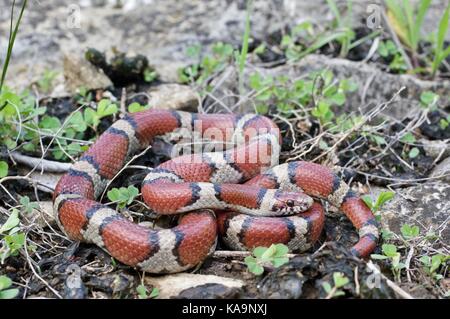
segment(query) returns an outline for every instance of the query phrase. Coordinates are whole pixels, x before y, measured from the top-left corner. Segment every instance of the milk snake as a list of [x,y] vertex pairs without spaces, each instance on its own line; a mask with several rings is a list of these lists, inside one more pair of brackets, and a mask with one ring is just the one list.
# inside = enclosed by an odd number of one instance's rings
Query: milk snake
[[[360,240],[351,250],[354,255],[365,257],[376,247],[379,233],[377,223],[371,211],[359,197],[339,178],[330,169],[317,164],[300,161],[287,163],[276,166],[280,150],[280,134],[277,126],[268,118],[260,115],[200,114],[166,110],[153,109],[126,115],[108,128],[59,181],[55,189],[53,199],[55,217],[60,228],[70,239],[96,244],[122,263],[153,273],[170,273],[183,271],[200,264],[215,249],[218,234],[231,249],[247,250],[257,246],[268,246],[273,243],[285,243],[294,253],[308,250],[318,238],[324,226],[324,209],[318,201],[313,202],[312,197],[325,200],[345,213],[359,232]],[[206,152],[183,155],[172,159],[150,170],[141,187],[142,196],[152,211],[161,214],[180,214],[177,227],[155,230],[134,223],[112,208],[96,201],[111,179],[118,173],[133,154],[152,143],[158,137],[175,142],[183,134],[190,134],[195,131],[206,135],[212,129],[222,137],[212,136],[205,138],[220,144],[233,146],[221,152]]]

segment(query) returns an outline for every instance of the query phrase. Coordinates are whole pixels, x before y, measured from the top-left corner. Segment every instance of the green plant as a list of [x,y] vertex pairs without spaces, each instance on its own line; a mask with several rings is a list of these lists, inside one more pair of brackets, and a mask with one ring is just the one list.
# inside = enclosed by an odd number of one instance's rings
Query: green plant
[[[288,113],[292,110],[297,109],[306,110],[311,107],[310,114],[318,119],[322,125],[331,125],[335,117],[332,108],[342,106],[345,102],[347,93],[356,90],[356,85],[347,79],[335,80],[332,71],[322,71],[320,72],[313,72],[304,78],[292,81],[283,75],[276,78],[270,77],[263,77],[258,73],[251,74],[249,78],[249,85],[255,91],[254,98],[256,102],[256,108],[257,112],[263,114],[269,112],[268,104],[275,105],[279,112]],[[339,127],[343,127],[345,121],[341,117],[335,120]]]
[[[13,1],[11,8],[9,36],[8,42],[7,51],[4,63],[3,63],[1,79],[0,80],[0,94],[2,91],[3,87],[11,57],[12,51],[21,21],[23,14],[27,4],[27,0],[24,0],[22,4],[21,10],[18,19],[13,29],[14,10],[16,1],[14,0]],[[1,108],[1,103],[0,106]]]
[[77,89],[77,93],[74,97],[78,104],[82,105],[83,104],[87,104],[92,101],[93,95],[92,97],[92,93],[84,86]]
[[446,35],[448,30],[449,19],[450,7],[450,3],[446,9],[440,21],[438,30],[434,47],[434,57],[432,65],[432,76],[435,76],[439,67],[444,60],[450,55],[450,46],[444,49],[444,43]]
[[[101,119],[108,116],[116,114],[118,111],[118,106],[114,103],[113,103],[108,99],[103,99],[98,102],[96,110],[87,107],[84,111],[84,121],[85,125],[92,127],[94,131],[96,131]],[[79,116],[75,119],[75,117],[72,117],[72,120],[76,120],[83,128],[85,127],[82,120],[81,113],[78,113]],[[84,131],[84,129],[80,131]]]
[[378,195],[377,200],[373,201],[371,196],[370,195],[366,195],[362,196],[362,199],[369,208],[375,213],[380,211],[383,205],[387,203],[389,201],[394,197],[395,193],[390,191],[383,191]]
[[433,92],[429,91],[423,91],[420,96],[420,102],[422,107],[431,109],[431,110],[435,109],[436,106],[438,101],[439,101],[439,95]]
[[416,7],[411,0],[404,0],[400,1],[396,0],[384,0],[388,8],[388,17],[392,24],[395,31],[405,45],[407,45],[414,55],[417,54],[418,46],[421,36],[421,30],[425,15],[431,3],[431,0],[420,0]]
[[448,115],[445,119],[443,118],[440,119],[439,123],[439,127],[443,130],[444,130],[449,126],[450,120],[450,115]]
[[0,299],[12,299],[16,297],[19,293],[19,290],[16,288],[10,288],[12,285],[12,280],[8,277],[4,275],[0,276]]
[[129,105],[128,106],[128,112],[133,113],[142,111],[146,110],[150,108],[150,105],[142,105],[136,102],[134,102]]
[[340,12],[335,1],[333,0],[327,0],[327,3],[334,15],[335,16],[336,24],[337,25],[333,26],[342,32],[342,36],[337,39],[341,46],[340,56],[343,57],[347,56],[352,41],[355,37],[355,33],[351,26],[351,22],[350,17],[352,13],[352,0],[347,0],[347,17],[342,17]]
[[391,270],[394,276],[397,281],[400,281],[401,270],[405,268],[405,264],[401,262],[401,256],[400,252],[397,251],[397,247],[395,245],[391,244],[384,244],[383,243],[382,248],[383,255],[377,254],[372,254],[371,257],[373,259],[380,260],[389,259],[391,263]]
[[407,66],[404,60],[403,56],[392,40],[385,41],[380,41],[378,48],[378,52],[380,56],[386,59],[390,60],[389,65],[389,69],[394,72],[403,73],[407,71]]
[[144,71],[144,81],[148,83],[152,82],[158,78],[158,74],[154,69],[150,68],[146,68]]
[[243,95],[244,87],[244,72],[248,51],[249,42],[250,34],[250,20],[252,0],[247,0],[247,9],[246,13],[245,28],[242,43],[241,52],[238,54],[236,54],[236,61],[238,62],[239,76],[239,92]]
[[199,62],[178,70],[178,74],[180,82],[185,83],[191,83],[202,84],[212,75],[223,70],[232,60],[234,51],[231,45],[219,42],[212,45],[212,55],[208,55],[200,59],[200,46],[192,46],[187,48],[186,53],[189,57],[199,60]]
[[420,230],[418,226],[406,224],[403,224],[400,229],[403,237],[404,237],[405,240],[416,238],[420,234]]
[[145,299],[154,298],[158,297],[159,293],[159,292],[158,288],[153,288],[149,295],[148,290],[144,284],[139,284],[141,285],[137,286],[136,290],[138,294],[139,299]]
[[138,189],[136,187],[132,186],[127,186],[129,187],[114,188],[107,192],[107,195],[108,199],[112,201],[117,203],[119,208],[123,208],[127,205],[131,204],[132,202],[139,193]]
[[437,273],[438,269],[443,265],[444,265],[447,260],[450,260],[450,256],[446,256],[442,254],[436,254],[431,257],[426,255],[421,257],[419,260],[423,265],[423,267],[426,273],[436,280],[439,280],[443,278],[442,274]]
[[8,170],[9,166],[8,166],[7,162],[3,161],[0,161],[0,178],[4,177],[8,175]]
[[41,90],[45,93],[48,93],[52,87],[54,79],[57,77],[58,73],[57,71],[47,70],[45,70],[40,80],[38,80],[37,84],[40,90]]
[[23,211],[28,214],[29,214],[34,210],[39,208],[39,205],[36,203],[30,202],[30,200],[28,196],[20,196],[19,194],[19,201],[22,206],[22,211]]
[[19,225],[20,221],[19,216],[19,212],[17,209],[13,209],[10,215],[7,220],[0,228],[1,243],[2,245],[0,248],[0,263],[3,264],[5,259],[6,259],[10,256],[16,256],[25,243],[25,234],[18,231],[20,230]]
[[[299,60],[308,55],[318,50],[324,46],[336,40],[342,39],[344,37],[348,36],[348,32],[344,30],[337,30],[317,35],[315,34],[313,26],[310,22],[303,22],[295,27],[289,35],[283,36],[280,44],[281,48],[285,49],[286,59],[295,61]],[[299,43],[300,39],[303,44]]]
[[339,288],[342,288],[349,283],[349,280],[343,273],[339,272],[334,272],[333,275],[333,281],[334,283],[333,288],[330,283],[326,282],[323,282],[322,285],[323,288],[327,294],[326,299],[334,298],[336,297],[345,295],[344,291]]
[[264,266],[269,264],[276,268],[288,262],[289,258],[287,257],[288,249],[287,245],[281,244],[273,244],[269,247],[256,247],[253,251],[252,256],[247,256],[244,261],[247,266],[249,271],[256,275],[261,275],[264,271]]

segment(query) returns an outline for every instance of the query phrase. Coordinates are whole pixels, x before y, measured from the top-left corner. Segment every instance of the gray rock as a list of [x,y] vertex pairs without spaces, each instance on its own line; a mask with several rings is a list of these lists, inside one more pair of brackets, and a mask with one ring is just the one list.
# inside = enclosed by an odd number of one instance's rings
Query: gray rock
[[67,91],[73,94],[81,87],[83,87],[89,90],[95,89],[106,88],[113,85],[112,84],[111,80],[104,74],[102,70],[94,66],[80,55],[74,54],[66,54],[64,57],[64,70],[65,86]]
[[[450,241],[450,185],[442,182],[435,182],[433,183],[427,183],[409,187],[404,189],[396,190],[396,196],[384,206],[382,212],[382,221],[383,227],[399,234],[401,226],[406,223],[418,225],[421,229],[421,232],[424,233],[431,228],[437,233],[441,233],[441,238],[445,243]],[[372,188],[372,195],[376,198],[381,191],[385,191],[388,189],[378,188]]]
[[189,86],[176,84],[162,84],[157,86],[150,88],[148,92],[149,98],[149,104],[157,108],[166,109],[183,110],[196,112],[198,104],[200,100],[199,94],[192,90]]
[[431,140],[420,139],[419,142],[422,143],[424,149],[427,155],[433,158],[433,159],[442,158],[440,159],[450,156],[450,143],[441,140],[437,140],[429,141]]
[[440,179],[448,183],[450,183],[450,157],[449,157],[445,159],[435,167],[432,171],[430,175],[430,177],[435,177],[442,176]]

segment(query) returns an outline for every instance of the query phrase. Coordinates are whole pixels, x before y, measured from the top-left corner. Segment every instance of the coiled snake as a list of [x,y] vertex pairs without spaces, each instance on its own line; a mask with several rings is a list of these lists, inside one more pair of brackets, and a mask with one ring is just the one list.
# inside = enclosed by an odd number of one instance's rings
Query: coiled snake
[[[231,249],[247,250],[257,246],[268,246],[273,243],[284,243],[293,251],[301,252],[309,249],[318,238],[324,225],[324,211],[321,204],[309,196],[325,200],[345,213],[359,232],[360,240],[351,250],[353,254],[364,257],[371,253],[376,246],[379,234],[377,224],[371,211],[355,193],[329,169],[317,164],[299,161],[276,166],[280,150],[280,135],[277,126],[267,117],[249,114],[241,116],[229,114],[197,114],[178,111],[152,109],[127,115],[108,128],[59,181],[54,193],[54,211],[58,225],[70,239],[96,244],[122,263],[153,273],[170,273],[183,271],[199,264],[215,250],[218,234]],[[205,139],[234,146],[219,152],[205,152],[182,155],[166,162],[151,170],[144,180],[141,191],[144,199],[151,210],[159,214],[181,214],[177,226],[170,229],[154,230],[131,222],[115,210],[96,201],[108,183],[120,170],[134,153],[153,142],[157,136],[175,140],[185,133],[190,134],[195,131],[201,134]]]

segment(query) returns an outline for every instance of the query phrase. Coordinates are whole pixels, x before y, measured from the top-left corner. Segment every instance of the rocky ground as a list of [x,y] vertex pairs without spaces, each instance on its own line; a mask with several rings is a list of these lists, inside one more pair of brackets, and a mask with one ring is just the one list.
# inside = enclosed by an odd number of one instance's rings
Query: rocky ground
[[[39,244],[41,240],[56,247],[48,254],[32,259],[11,258],[0,273],[11,275],[14,281],[22,284],[22,294],[28,297],[88,297],[93,298],[136,297],[136,286],[144,282],[147,287],[158,287],[160,298],[225,298],[236,297],[309,298],[328,297],[321,287],[324,282],[332,282],[334,272],[341,271],[349,278],[359,277],[359,281],[351,282],[345,289],[346,297],[381,298],[440,298],[449,290],[448,263],[441,268],[444,277],[439,284],[425,277],[419,267],[419,259],[428,253],[449,254],[450,232],[450,127],[438,130],[435,118],[449,114],[449,77],[431,79],[414,75],[388,73],[380,63],[364,60],[367,50],[361,59],[347,59],[323,52],[308,55],[299,61],[292,62],[277,58],[274,44],[273,55],[265,61],[260,57],[250,56],[244,74],[246,80],[254,73],[275,77],[284,75],[291,79],[300,78],[314,71],[331,70],[336,80],[349,79],[358,84],[357,90],[348,94],[341,112],[363,116],[379,109],[367,122],[384,120],[382,134],[392,139],[392,149],[402,152],[397,133],[405,127],[418,136],[415,143],[420,152],[417,158],[403,164],[388,147],[353,150],[351,137],[316,161],[335,168],[357,190],[375,199],[382,192],[394,190],[396,196],[379,211],[383,230],[392,232],[406,261],[400,282],[391,272],[390,266],[385,260],[375,265],[349,256],[345,248],[355,241],[357,235],[345,217],[330,211],[324,233],[314,252],[292,257],[289,263],[277,269],[268,269],[265,276],[258,277],[248,272],[241,253],[217,251],[197,272],[159,277],[145,276],[116,263],[96,247],[69,243],[55,227],[51,214],[50,193],[59,177],[68,167],[63,165],[49,172],[36,171],[28,175],[47,187],[39,187],[40,208],[28,217],[31,225],[39,225],[29,233],[33,241]],[[72,6],[61,0],[48,2],[31,0],[17,39],[6,83],[16,89],[32,88],[49,70],[58,72],[50,88],[46,93],[36,91],[39,99],[61,119],[76,109],[72,99],[78,88],[83,87],[97,94],[108,94],[119,103],[125,98],[127,103],[139,98],[131,97],[142,93],[149,104],[176,109],[197,110],[202,107],[211,111],[254,112],[253,98],[240,96],[239,72],[233,63],[212,76],[209,83],[214,89],[210,95],[200,95],[202,87],[194,83],[189,86],[179,84],[179,69],[197,61],[186,55],[186,48],[199,44],[207,55],[212,44],[220,41],[240,47],[245,23],[245,1],[160,1],[152,0],[116,1],[86,0]],[[251,30],[252,41],[272,43],[290,28],[303,21],[310,20],[319,25],[329,23],[333,17],[324,1],[254,1]],[[149,85],[133,84],[126,86],[126,97],[106,73],[85,60],[83,54],[89,46],[103,52],[110,58],[122,51],[129,56],[141,54],[147,57],[159,76],[157,81]],[[314,139],[320,134],[311,132],[315,124],[308,120],[292,120],[288,122],[296,127],[285,127],[284,161],[293,159],[309,146],[302,124],[306,124]],[[443,97],[434,113],[424,112],[419,99],[423,91],[432,91]],[[424,32],[434,30],[446,1],[433,1],[432,9],[426,19]],[[9,1],[0,2],[0,37],[6,37],[9,25]],[[405,241],[398,237],[404,224],[419,226],[421,236]],[[365,25],[367,2],[359,1],[355,6],[355,25]],[[27,194],[35,200],[33,188],[22,182],[7,187],[12,194]],[[17,165],[14,169],[17,176],[29,174],[29,158],[22,160],[16,156]],[[301,157],[313,161],[323,150],[318,148]],[[348,161],[348,147],[357,161]],[[39,267],[41,276],[37,277],[30,271]],[[298,149],[288,145],[297,137]],[[8,203],[7,195],[1,194],[0,199]],[[0,51],[5,53],[6,47],[2,41]],[[378,279],[376,290],[370,283]],[[434,233],[433,239],[426,239],[429,233]],[[109,119],[102,124],[106,127],[111,123]],[[375,161],[378,153],[387,152]],[[338,137],[329,141],[336,144]],[[150,163],[157,165],[159,158]]]

